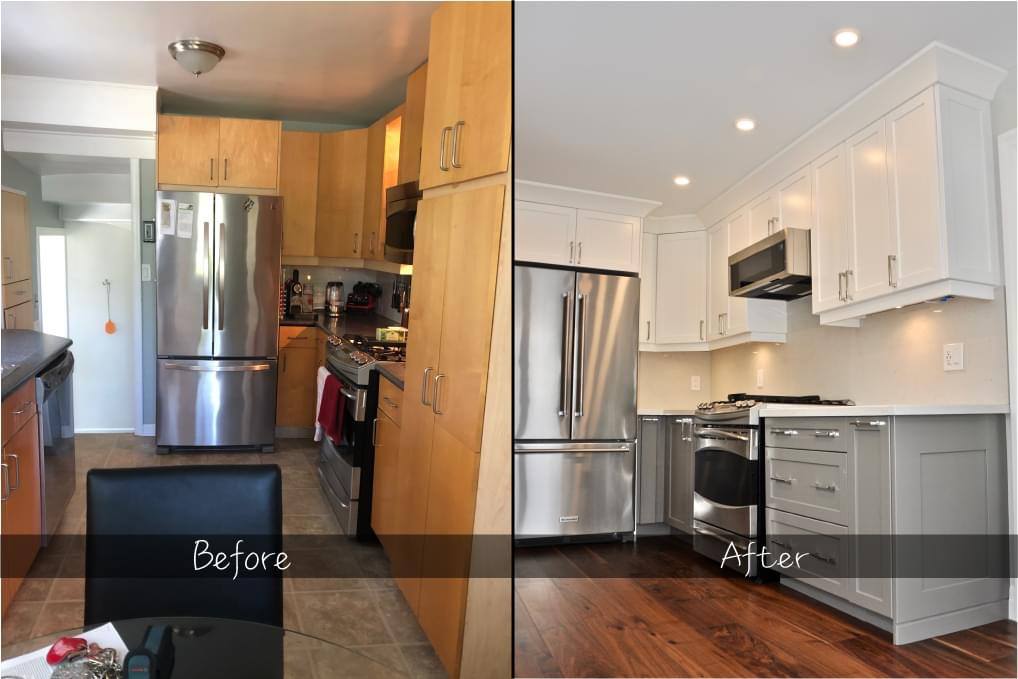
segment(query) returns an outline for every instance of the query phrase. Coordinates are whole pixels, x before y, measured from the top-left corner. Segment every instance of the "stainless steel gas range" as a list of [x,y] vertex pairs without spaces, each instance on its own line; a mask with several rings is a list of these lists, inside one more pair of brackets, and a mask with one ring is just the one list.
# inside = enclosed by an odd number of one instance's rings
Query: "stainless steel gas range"
[[787,396],[731,394],[727,400],[703,403],[698,406],[693,426],[694,472],[693,516],[694,550],[752,577],[758,574],[758,559],[752,555],[745,558],[722,560],[725,554],[731,555],[734,548],[741,554],[754,551],[763,543],[763,451],[765,443],[759,415],[760,406],[767,403],[782,403],[824,405],[854,405],[852,401],[844,400],[835,401],[823,400],[816,396]]
[[383,342],[357,335],[345,335],[341,337],[333,335],[327,338],[325,366],[341,383],[340,407],[344,409],[339,440],[334,442],[324,435],[320,449],[318,471],[321,487],[343,530],[349,537],[366,538],[372,535],[370,524],[374,452],[373,433],[377,410],[379,376],[376,368],[382,363],[396,363],[405,361],[405,343]]

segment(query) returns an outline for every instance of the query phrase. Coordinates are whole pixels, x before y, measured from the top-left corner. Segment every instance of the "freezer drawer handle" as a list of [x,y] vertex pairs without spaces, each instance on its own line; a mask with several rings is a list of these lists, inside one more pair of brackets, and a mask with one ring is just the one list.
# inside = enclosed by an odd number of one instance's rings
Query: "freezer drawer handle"
[[572,515],[570,516],[559,516],[559,523],[576,523],[579,519],[578,515]]
[[572,450],[563,448],[528,448],[517,450],[516,453],[560,453],[583,454],[606,453],[626,453],[630,451],[629,447],[609,448],[583,449],[576,449]]
[[749,437],[741,434],[717,429],[698,429],[694,431],[695,436],[706,439],[719,440],[733,440],[747,442],[749,441]]
[[166,369],[199,372],[256,372],[270,370],[271,366],[269,363],[245,365],[228,365],[206,366],[176,363],[166,363]]

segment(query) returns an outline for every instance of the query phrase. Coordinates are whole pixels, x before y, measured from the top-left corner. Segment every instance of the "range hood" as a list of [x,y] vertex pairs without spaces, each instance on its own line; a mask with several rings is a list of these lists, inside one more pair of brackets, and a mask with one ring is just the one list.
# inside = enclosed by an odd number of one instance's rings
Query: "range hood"
[[811,294],[810,230],[789,228],[781,230],[731,255],[728,260],[730,296],[740,297],[785,300],[794,300]]

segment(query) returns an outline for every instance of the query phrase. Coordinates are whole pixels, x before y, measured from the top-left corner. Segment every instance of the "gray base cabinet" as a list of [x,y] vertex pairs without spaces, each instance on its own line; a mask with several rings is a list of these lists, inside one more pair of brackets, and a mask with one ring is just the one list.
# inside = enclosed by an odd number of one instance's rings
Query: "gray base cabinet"
[[692,455],[692,418],[671,416],[642,416],[639,423],[637,496],[638,508],[638,525],[663,524],[692,533],[693,460]]
[[668,497],[666,522],[671,526],[687,533],[692,533],[693,503],[693,440],[692,433],[693,421],[691,417],[668,417]]
[[652,416],[640,417],[637,444],[638,455],[637,496],[638,509],[637,524],[663,523],[665,502],[667,457],[667,432],[662,421],[666,418]]

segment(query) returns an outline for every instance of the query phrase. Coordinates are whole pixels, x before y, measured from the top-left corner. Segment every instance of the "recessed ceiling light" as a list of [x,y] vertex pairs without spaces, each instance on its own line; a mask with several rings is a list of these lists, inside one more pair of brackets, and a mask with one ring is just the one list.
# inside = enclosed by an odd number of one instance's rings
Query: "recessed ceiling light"
[[752,131],[755,127],[755,121],[751,119],[747,118],[741,118],[736,121],[735,125],[739,131]]
[[935,309],[934,308],[933,313],[942,313],[942,309]]
[[681,175],[675,177],[673,181],[676,185],[681,186],[686,186],[690,184],[690,179],[686,176]]
[[835,44],[840,47],[850,47],[856,45],[860,38],[859,33],[853,29],[841,29],[835,33],[834,38]]

